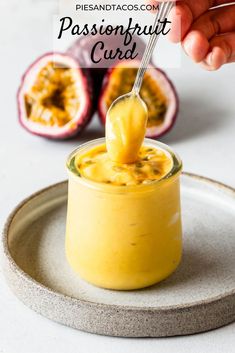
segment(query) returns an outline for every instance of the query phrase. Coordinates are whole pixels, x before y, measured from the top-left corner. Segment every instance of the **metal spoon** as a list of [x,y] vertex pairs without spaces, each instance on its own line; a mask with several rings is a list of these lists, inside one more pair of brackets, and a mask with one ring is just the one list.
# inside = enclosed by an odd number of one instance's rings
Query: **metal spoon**
[[[107,113],[106,122],[106,144],[109,155],[113,161],[121,163],[131,163],[135,161],[138,155],[139,150],[143,142],[147,125],[148,116],[148,112],[146,104],[142,99],[139,94],[145,73],[147,69],[154,49],[161,32],[155,33],[157,26],[162,23],[161,21],[166,18],[173,5],[173,2],[165,2],[160,4],[159,10],[156,16],[153,27],[154,29],[153,34],[151,35],[143,55],[132,90],[132,91],[117,98],[111,105]],[[129,115],[125,112],[129,110]],[[125,103],[126,110],[123,108]],[[138,107],[137,112],[134,108]]]

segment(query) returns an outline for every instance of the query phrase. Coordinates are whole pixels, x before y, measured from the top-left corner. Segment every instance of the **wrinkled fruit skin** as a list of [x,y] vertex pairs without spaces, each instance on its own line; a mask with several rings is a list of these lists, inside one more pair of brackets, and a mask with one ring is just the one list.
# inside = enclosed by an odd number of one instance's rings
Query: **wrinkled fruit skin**
[[[142,39],[138,36],[134,35],[131,44],[124,48],[123,40],[123,36],[119,34],[114,36],[102,35],[102,36],[98,34],[93,36],[85,36],[80,37],[68,48],[67,53],[72,56],[80,63],[81,67],[88,68],[94,85],[94,105],[96,110],[98,101],[98,100],[102,85],[103,80],[106,73],[109,68],[115,67],[118,62],[118,59],[109,60],[107,63],[107,60],[103,59],[96,65],[91,59],[91,51],[94,46],[97,42],[102,41],[105,43],[105,47],[108,51],[112,50],[115,51],[117,47],[122,50],[126,50],[132,46],[133,42],[137,43],[137,48],[138,53],[137,60],[141,60],[143,54],[145,49],[145,44]],[[100,57],[102,56],[101,50],[99,53]]]
[[[155,67],[151,64],[149,67],[148,71],[154,80],[156,79],[156,81],[167,99],[167,107],[165,115],[162,124],[158,126],[147,127],[146,137],[153,138],[158,138],[164,135],[171,130],[176,120],[178,114],[179,108],[179,100],[178,95],[175,88],[173,84],[164,71],[161,70]],[[112,79],[115,72],[119,65],[117,63],[116,67],[111,68],[107,71],[105,76],[103,80],[101,91],[98,102],[98,113],[101,123],[105,124],[106,117],[106,113],[108,108],[105,102],[105,98],[109,85],[110,80]],[[133,61],[130,65],[127,60],[126,67],[133,66]],[[137,68],[139,64],[137,60],[135,64]]]
[[[39,57],[31,64],[22,77],[20,85],[17,94],[18,115],[20,124],[28,131],[33,134],[51,139],[66,139],[74,137],[80,133],[87,125],[90,121],[94,112],[92,101],[93,101],[93,83],[88,70],[82,69],[78,64],[77,60],[67,54],[54,52],[52,53],[47,53]],[[80,92],[77,92],[78,96],[82,96],[82,107],[74,115],[71,121],[61,127],[42,126],[37,123],[32,123],[27,117],[24,98],[27,93],[27,89],[33,85],[37,77],[38,71],[51,62],[53,63],[57,63],[68,68],[74,68],[76,78],[75,81],[79,80],[80,88]]]

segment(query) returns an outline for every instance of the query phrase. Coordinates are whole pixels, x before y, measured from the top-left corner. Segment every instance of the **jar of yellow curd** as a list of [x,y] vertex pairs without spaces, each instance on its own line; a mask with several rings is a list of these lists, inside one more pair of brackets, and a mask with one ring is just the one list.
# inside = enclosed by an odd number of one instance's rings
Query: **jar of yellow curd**
[[181,258],[182,250],[181,210],[180,205],[180,176],[182,168],[182,163],[178,156],[166,145],[149,139],[144,140],[145,147],[161,150],[171,161],[171,167],[167,174],[158,180],[148,183],[143,183],[135,185],[115,185],[94,181],[83,177],[78,173],[74,173],[70,166],[70,162],[74,156],[84,155],[92,149],[105,143],[105,139],[99,139],[84,144],[75,150],[68,158],[67,167],[69,176],[67,221],[66,232],[66,257],[73,270],[90,283],[100,287],[119,290],[131,290],[150,286],[168,277],[178,266]]

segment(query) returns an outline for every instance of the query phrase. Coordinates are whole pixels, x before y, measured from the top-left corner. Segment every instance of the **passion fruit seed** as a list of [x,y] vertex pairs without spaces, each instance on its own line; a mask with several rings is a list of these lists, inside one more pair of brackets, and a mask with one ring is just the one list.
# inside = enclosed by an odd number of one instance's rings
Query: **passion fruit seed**
[[125,169],[123,167],[119,166],[113,166],[113,168],[112,169],[116,172],[121,172]]
[[91,165],[94,164],[94,161],[90,160],[89,160],[85,161],[86,166],[87,165]]
[[139,168],[143,167],[143,164],[140,162],[136,162],[135,166],[137,167],[135,168]]

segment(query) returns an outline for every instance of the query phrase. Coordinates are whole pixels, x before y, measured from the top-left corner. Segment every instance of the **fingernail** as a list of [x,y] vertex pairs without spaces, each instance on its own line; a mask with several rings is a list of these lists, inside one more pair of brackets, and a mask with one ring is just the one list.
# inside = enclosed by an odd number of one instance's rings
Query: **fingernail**
[[207,65],[211,66],[213,61],[213,51],[209,53],[204,61]]
[[221,50],[219,53],[218,49],[220,50],[220,48],[219,48],[214,47],[210,53],[207,56],[204,62],[209,66],[213,68],[213,69],[217,69],[221,67],[222,65],[226,63],[227,59],[225,54],[226,53],[222,52],[223,55],[221,57]]
[[187,40],[185,40],[184,45],[184,49],[187,55],[190,55],[192,52],[193,40],[191,38],[187,38]]

